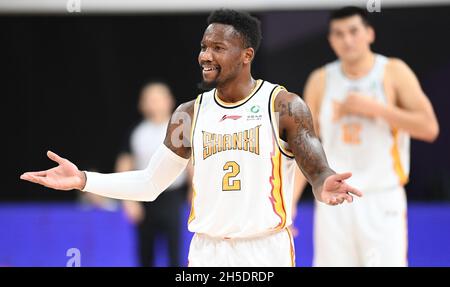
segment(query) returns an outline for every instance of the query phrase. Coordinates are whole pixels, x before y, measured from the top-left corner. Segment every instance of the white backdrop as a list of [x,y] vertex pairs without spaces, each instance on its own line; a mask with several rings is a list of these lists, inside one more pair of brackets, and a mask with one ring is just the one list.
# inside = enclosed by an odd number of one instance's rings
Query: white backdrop
[[0,13],[64,13],[78,11],[85,13],[122,13],[185,12],[208,11],[222,7],[255,11],[297,9],[322,9],[338,7],[349,5],[354,5],[362,7],[367,6],[368,1],[370,5],[377,5],[381,7],[396,7],[450,4],[450,0],[0,0]]

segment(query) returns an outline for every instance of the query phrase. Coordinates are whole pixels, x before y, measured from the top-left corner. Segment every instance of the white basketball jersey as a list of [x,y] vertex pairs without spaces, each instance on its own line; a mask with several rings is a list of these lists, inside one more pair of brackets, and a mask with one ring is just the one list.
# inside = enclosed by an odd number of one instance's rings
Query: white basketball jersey
[[381,55],[376,55],[374,66],[365,77],[355,80],[348,79],[342,71],[341,62],[336,61],[326,65],[326,86],[320,112],[319,121],[321,140],[330,165],[336,172],[352,172],[353,176],[347,182],[363,191],[369,192],[375,190],[396,188],[407,183],[409,171],[409,153],[410,139],[408,134],[394,129],[385,121],[379,118],[373,119],[357,116],[347,116],[338,118],[335,112],[335,103],[342,103],[350,91],[357,91],[366,96],[371,97],[380,103],[387,104],[387,99],[385,95],[383,81],[385,66],[388,59]]
[[274,100],[278,92],[285,88],[259,79],[255,88],[250,95],[241,101],[233,104],[225,103],[218,98],[214,89],[199,96],[196,101],[192,131],[192,155],[194,167],[193,187],[194,191],[191,213],[189,219],[189,231],[222,238],[235,238],[252,237],[280,230],[291,224],[291,209],[295,168],[295,161],[292,154],[286,149],[287,144],[278,138],[278,129],[271,124],[276,115],[272,113]]

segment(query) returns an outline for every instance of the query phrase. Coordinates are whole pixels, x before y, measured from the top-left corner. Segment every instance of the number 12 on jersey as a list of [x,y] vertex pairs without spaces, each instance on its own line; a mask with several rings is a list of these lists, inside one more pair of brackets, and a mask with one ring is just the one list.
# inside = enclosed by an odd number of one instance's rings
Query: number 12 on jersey
[[227,171],[224,176],[222,182],[222,190],[225,191],[237,191],[241,189],[241,181],[237,179],[232,179],[235,178],[240,172],[240,166],[234,161],[227,161],[223,167],[223,171]]

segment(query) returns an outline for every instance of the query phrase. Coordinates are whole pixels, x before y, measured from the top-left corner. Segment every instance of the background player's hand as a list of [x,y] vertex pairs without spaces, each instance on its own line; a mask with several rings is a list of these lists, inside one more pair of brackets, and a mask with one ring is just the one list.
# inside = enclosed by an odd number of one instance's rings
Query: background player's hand
[[26,172],[19,177],[23,180],[26,180],[35,183],[51,188],[61,190],[83,189],[85,185],[86,181],[84,173],[80,171],[73,163],[66,159],[62,158],[56,154],[48,150],[47,156],[52,160],[59,164],[58,166],[44,171],[30,172]]
[[351,91],[353,92],[349,92],[347,96],[340,106],[340,113],[338,114],[345,115],[356,115],[371,118],[377,117],[379,113],[380,103],[371,97],[361,94],[362,93]]
[[344,180],[351,177],[351,173],[344,173],[340,174],[335,174],[330,176],[325,179],[322,189],[319,200],[327,204],[331,205],[335,205],[342,204],[345,200],[350,203],[353,202],[353,194],[359,197],[363,196],[361,192],[355,188],[347,184]]

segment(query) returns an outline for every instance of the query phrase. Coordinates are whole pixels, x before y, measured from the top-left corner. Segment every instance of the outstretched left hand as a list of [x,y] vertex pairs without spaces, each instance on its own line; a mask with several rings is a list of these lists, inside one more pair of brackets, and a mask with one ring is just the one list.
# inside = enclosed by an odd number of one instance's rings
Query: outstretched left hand
[[327,177],[324,182],[322,189],[319,194],[319,200],[329,205],[335,205],[342,204],[345,200],[350,203],[353,202],[353,195],[360,197],[362,197],[362,193],[355,188],[347,184],[344,180],[350,178],[352,174],[348,172],[347,173],[337,174],[332,175]]

